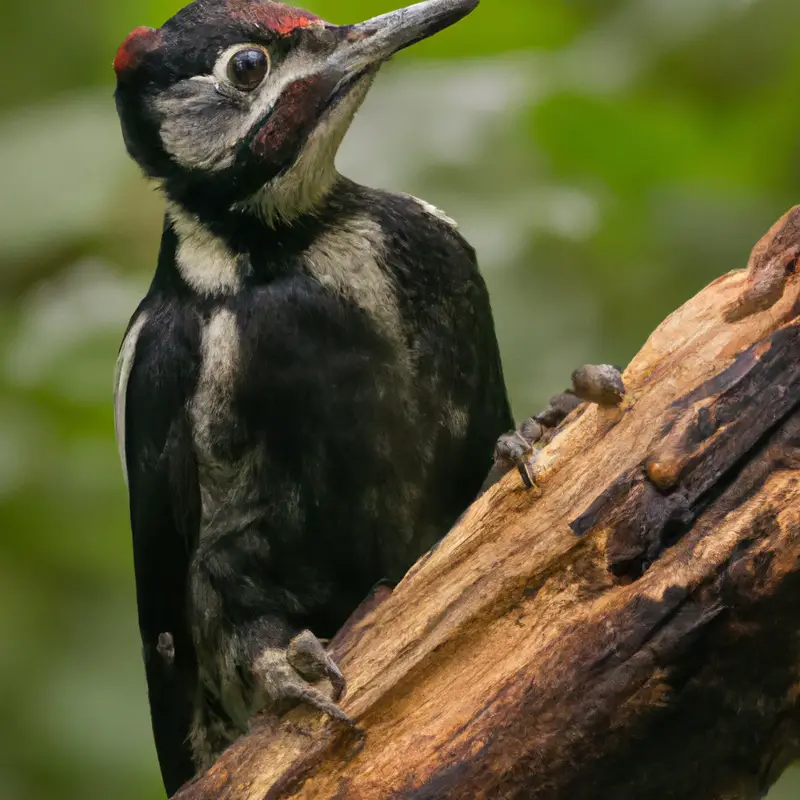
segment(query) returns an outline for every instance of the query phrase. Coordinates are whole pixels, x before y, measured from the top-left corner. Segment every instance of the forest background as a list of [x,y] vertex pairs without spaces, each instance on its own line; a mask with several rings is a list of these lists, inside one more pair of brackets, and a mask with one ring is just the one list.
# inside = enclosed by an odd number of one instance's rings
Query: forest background
[[[518,419],[539,408],[567,384],[571,369],[584,362],[626,363],[662,319],[714,277],[744,265],[752,245],[800,195],[800,2],[779,0],[486,0],[472,16],[451,30],[402,54],[384,69],[339,156],[340,169],[356,180],[421,196],[456,218],[477,250],[490,288],[510,392]],[[112,100],[114,52],[127,33],[138,25],[158,25],[180,7],[176,0],[0,0],[0,296],[0,797],[10,800],[140,800],[162,796],[149,725],[135,614],[127,501],[113,438],[111,387],[116,352],[128,319],[147,286],[157,253],[163,203],[125,155]],[[333,22],[355,22],[393,8],[387,0],[309,0],[311,9]],[[789,770],[768,800],[800,797],[800,769]]]

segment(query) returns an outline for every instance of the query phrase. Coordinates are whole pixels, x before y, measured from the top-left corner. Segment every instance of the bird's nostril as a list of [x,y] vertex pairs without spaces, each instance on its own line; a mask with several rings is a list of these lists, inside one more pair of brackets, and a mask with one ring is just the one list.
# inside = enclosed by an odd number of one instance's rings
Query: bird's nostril
[[326,27],[324,28],[316,28],[303,31],[305,33],[304,40],[305,49],[309,52],[315,54],[327,54],[333,52],[338,42],[335,28]]
[[372,37],[377,32],[377,28],[365,28],[360,26],[358,27],[354,27],[349,30],[346,38],[348,42],[357,42]]

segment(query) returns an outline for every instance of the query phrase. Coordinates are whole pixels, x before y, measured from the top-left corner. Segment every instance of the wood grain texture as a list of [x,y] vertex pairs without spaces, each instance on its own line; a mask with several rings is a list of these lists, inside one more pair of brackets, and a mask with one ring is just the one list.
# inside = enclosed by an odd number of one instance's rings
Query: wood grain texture
[[721,277],[665,320],[625,371],[626,399],[618,411],[581,404],[530,464],[537,486],[527,491],[514,471],[473,505],[446,539],[418,562],[393,593],[382,588],[332,644],[350,686],[342,707],[364,728],[362,737],[301,708],[281,720],[260,720],[214,767],[178,794],[179,800],[293,798],[521,798],[586,800],[603,797],[697,800],[759,797],[800,749],[800,281],[795,269],[800,246],[800,209],[792,209],[756,247],[747,269]]

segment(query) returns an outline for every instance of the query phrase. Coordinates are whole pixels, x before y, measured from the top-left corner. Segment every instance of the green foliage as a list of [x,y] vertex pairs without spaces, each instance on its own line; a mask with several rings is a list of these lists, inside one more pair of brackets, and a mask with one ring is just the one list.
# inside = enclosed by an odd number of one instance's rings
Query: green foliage
[[[378,82],[343,150],[339,165],[356,179],[424,196],[456,218],[478,248],[491,293],[517,416],[530,412],[565,385],[572,367],[591,360],[627,362],[659,320],[716,275],[743,265],[752,244],[785,209],[799,200],[800,52],[793,39],[800,22],[800,3],[772,0],[486,0],[474,15],[452,30],[398,56]],[[0,711],[0,798],[139,798],[160,796],[139,657],[125,493],[112,438],[111,381],[117,345],[153,267],[160,230],[161,202],[126,159],[113,110],[111,61],[125,34],[139,24],[159,25],[179,4],[163,0],[43,0],[4,4],[0,61],[6,79],[0,101],[0,543]],[[312,9],[335,22],[357,21],[393,8],[388,0],[317,0]],[[773,791],[769,800],[798,796],[797,772]]]

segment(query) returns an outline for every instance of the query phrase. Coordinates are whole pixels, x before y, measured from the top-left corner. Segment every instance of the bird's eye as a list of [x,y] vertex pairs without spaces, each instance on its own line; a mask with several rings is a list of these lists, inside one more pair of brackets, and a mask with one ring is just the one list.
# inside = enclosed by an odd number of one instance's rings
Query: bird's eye
[[233,54],[228,64],[227,71],[228,78],[235,87],[243,91],[251,91],[257,88],[263,81],[270,71],[270,61],[268,53],[262,49],[254,47],[249,47],[240,50]]

